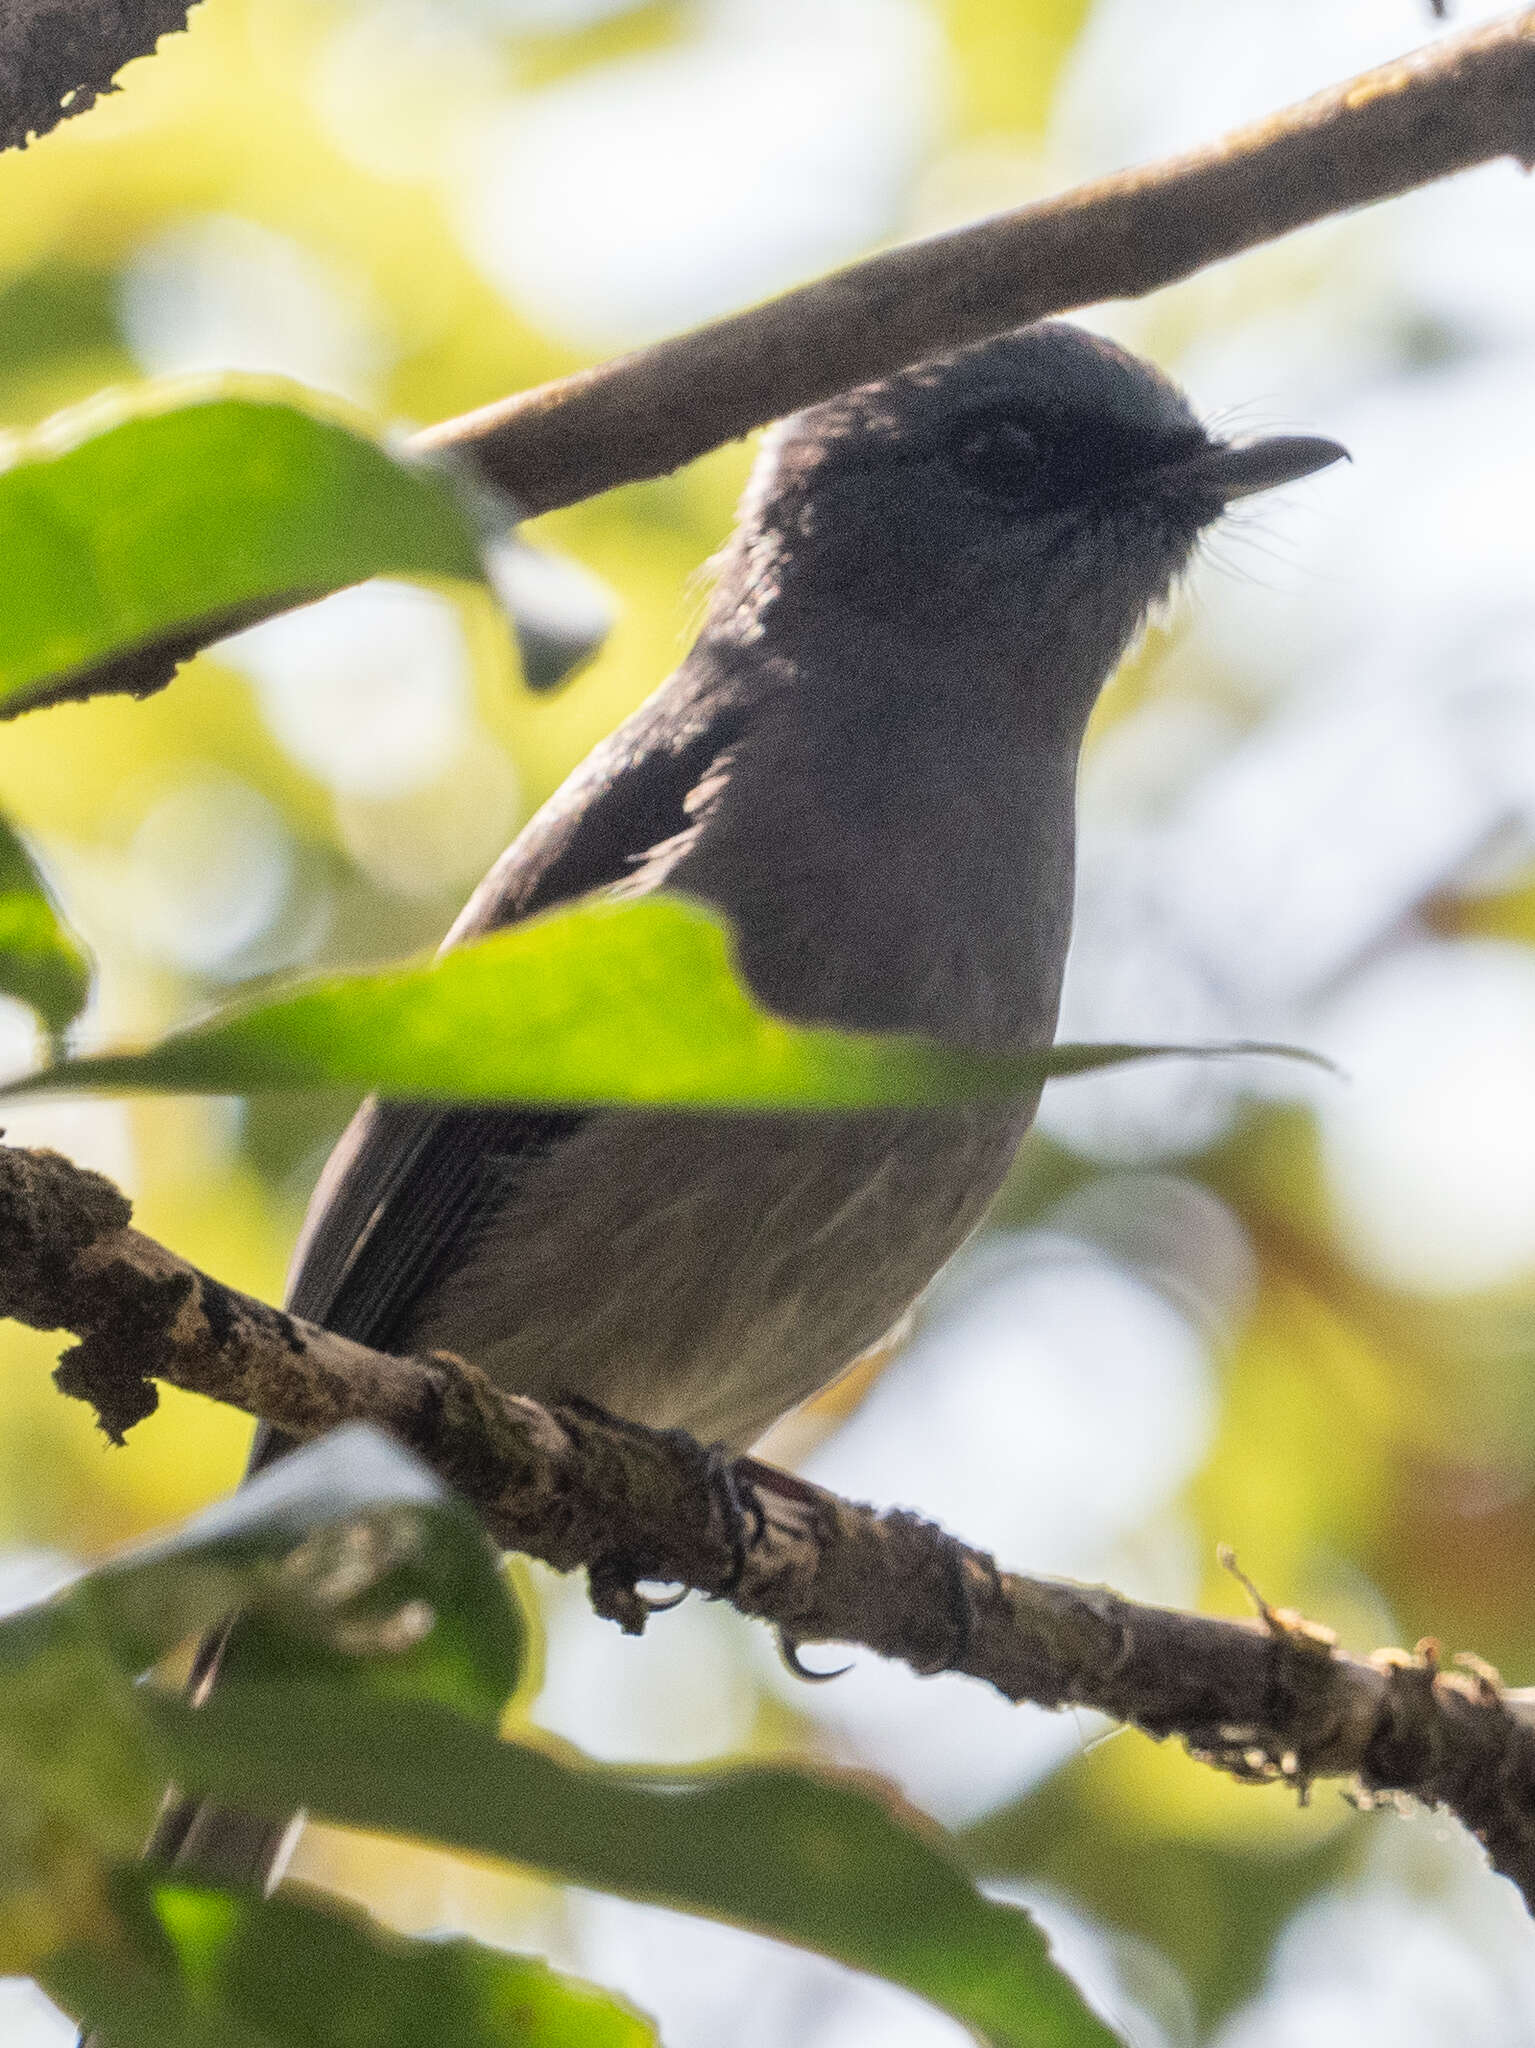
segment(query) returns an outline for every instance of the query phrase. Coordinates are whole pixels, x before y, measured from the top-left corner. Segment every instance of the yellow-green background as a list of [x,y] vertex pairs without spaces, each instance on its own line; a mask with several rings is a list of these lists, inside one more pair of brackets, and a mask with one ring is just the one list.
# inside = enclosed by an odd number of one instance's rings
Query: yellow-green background
[[[714,37],[762,47],[762,9],[644,5],[531,26],[511,1],[437,0],[470,54],[414,71],[428,10],[320,0],[204,0],[188,32],[124,74],[121,94],[0,166],[0,421],[20,425],[141,371],[122,316],[122,274],[176,224],[237,218],[285,239],[383,339],[366,394],[389,419],[425,423],[574,367],[602,352],[587,323],[537,324],[481,268],[461,226],[475,134],[528,117],[569,82],[607,77],[641,110],[658,61]],[[504,630],[482,599],[462,603],[479,727],[469,788],[446,771],[343,830],[334,791],[286,752],[243,673],[215,649],[151,703],[104,702],[30,717],[0,730],[0,804],[34,840],[102,967],[93,1039],[159,1029],[268,967],[388,957],[437,937],[469,884],[489,812],[524,815],[677,658],[699,609],[697,573],[724,533],[751,451],[737,445],[664,482],[631,488],[542,521],[533,537],[580,560],[615,593],[618,622],[596,663],[558,696],[523,692]],[[1183,1549],[1188,1596],[1230,1613],[1244,1600],[1214,1556],[1229,1541],[1270,1598],[1336,1621],[1356,1649],[1429,1635],[1535,1678],[1531,1252],[1481,1289],[1392,1277],[1349,1230],[1304,1103],[1248,1107],[1213,1147],[1132,1161],[1215,1193],[1257,1276],[1244,1312],[1200,1338],[1216,1391],[1207,1449],[1157,1516]],[[1288,1793],[1237,1789],[1168,1748],[1086,1727],[1034,1791],[973,1819],[966,1841],[987,1875],[1049,1894],[1149,2014],[1141,2038],[1241,2044],[1385,2039],[1392,2014],[1434,2043],[1482,2014],[1480,2041],[1535,2039],[1535,1941],[1445,1828],[1355,1812],[1325,1786],[1303,1812]],[[1254,0],[1240,28],[1200,0],[1155,10],[1020,0],[854,7],[823,61],[858,68],[887,34],[931,39],[932,93],[863,242],[962,219],[1202,132],[1430,32],[1427,10],[1400,3],[1337,11]],[[1384,437],[1413,432],[1415,389],[1481,361],[1528,374],[1535,345],[1535,218],[1477,241],[1479,218],[1517,219],[1508,191],[1483,180],[1442,216],[1391,210],[1243,260],[1120,319],[1120,329],[1173,368],[1250,399],[1260,424],[1332,395]],[[231,1282],[275,1298],[310,1178],[347,1105],[282,1099],[252,1106],[158,1101],[18,1113],[11,1130],[124,1170],[143,1226]],[[247,1430],[238,1418],[177,1394],[117,1452],[48,1384],[54,1344],[8,1325],[0,1335],[0,1545],[87,1558],[197,1507],[237,1479]],[[1272,623],[1283,657],[1185,627],[1222,574],[1249,578],[1236,615],[1264,624],[1267,528],[1197,572],[1190,609],[1157,630],[1106,700],[1093,741],[1109,746],[1160,693],[1212,720],[1211,759],[1318,690],[1350,687],[1338,637],[1307,643],[1308,605],[1337,608],[1316,526],[1342,538],[1345,576],[1358,572],[1350,529],[1372,513],[1342,485],[1331,500],[1312,487],[1310,541],[1278,540]],[[644,1712],[624,1744],[625,1686],[654,1687],[671,1643],[703,1700],[730,1698],[726,1751],[837,1750],[808,1705],[767,1675],[754,1634],[726,1617],[657,1622],[644,1649],[591,1645],[567,1598],[543,1589],[557,1610],[549,1657],[592,1658],[616,1752],[644,1755]],[[198,975],[141,893],[199,859],[199,839],[176,840],[176,791],[236,815],[254,791],[286,836],[290,881],[269,938]],[[577,1964],[625,1978],[619,1939],[573,1931],[561,1905],[528,1881],[330,1839],[310,1844],[307,1865],[410,1927],[463,1924],[493,1938],[564,1944]],[[1535,943],[1535,872],[1510,798],[1511,836],[1446,858],[1375,944],[1372,957],[1426,939]],[[668,2039],[841,2040],[890,2028],[814,1977],[793,2020],[761,1992],[760,1958],[710,1950],[711,2005],[693,1982]],[[999,1213],[1017,1230],[1117,1167],[1059,1142],[1029,1152]],[[1409,633],[1422,592],[1385,561],[1349,597],[1366,642]],[[1491,412],[1484,430],[1489,558],[1502,563],[1527,502]],[[360,23],[384,57],[352,75],[341,125],[315,82]],[[1446,652],[1535,676],[1535,636],[1511,630],[1493,654]],[[1441,453],[1425,427],[1416,485],[1432,507]],[[1167,1035],[1128,1007],[1099,1036]],[[1316,858],[1349,811],[1347,789],[1318,823]],[[417,851],[438,885],[390,889]],[[389,862],[358,866],[357,833],[388,843]],[[830,1400],[816,1428],[848,1409],[869,1376]],[[680,1946],[673,1973],[698,1979],[706,1965]],[[1273,1969],[1270,1944],[1309,1902]],[[1465,600],[1501,618],[1496,587]],[[919,1458],[900,1482],[923,1505]],[[1112,1408],[1079,1426],[1113,1433]],[[169,820],[146,854],[146,818]],[[769,99],[739,117],[772,122]]]

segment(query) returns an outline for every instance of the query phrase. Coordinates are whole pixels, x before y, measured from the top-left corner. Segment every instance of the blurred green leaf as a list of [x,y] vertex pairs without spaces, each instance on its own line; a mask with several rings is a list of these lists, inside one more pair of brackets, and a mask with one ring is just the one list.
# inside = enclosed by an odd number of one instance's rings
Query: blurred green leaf
[[406,1941],[351,1909],[288,1889],[276,1899],[157,1879],[143,1871],[116,1872],[112,1891],[134,1953],[91,1948],[64,1952],[48,1962],[44,1980],[59,2002],[103,2031],[110,2048],[247,2048],[247,2043],[292,2048],[498,2048],[646,2048],[656,2040],[652,2027],[610,1995],[559,1976],[541,1962],[490,1950],[466,1939]]
[[131,1873],[121,1869],[110,1874],[113,1918],[104,1922],[95,1939],[65,1946],[43,1958],[31,1973],[61,2009],[85,2027],[85,2048],[285,2048],[285,2038],[257,2030],[216,1997],[197,1998],[179,1974],[176,1953],[140,1902],[131,1896]]
[[58,1036],[84,1006],[90,992],[92,969],[87,952],[60,916],[28,852],[9,824],[0,818],[0,990],[28,1003],[51,1033]]
[[62,358],[87,355],[97,357],[125,352],[118,310],[118,281],[115,272],[106,267],[82,267],[63,260],[14,276],[0,288],[0,372],[7,376]]
[[145,1708],[173,1752],[178,1783],[229,1805],[276,1817],[303,1807],[332,1821],[432,1840],[533,1866],[567,1881],[728,1921],[806,1947],[914,1991],[974,2028],[996,2048],[1108,2048],[1114,2037],[1050,1960],[1044,1938],[1024,1912],[987,1900],[915,1822],[904,1822],[871,1791],[848,1780],[769,1768],[660,1779],[578,1763],[495,1737],[427,1703],[350,1696],[342,1703],[333,1689],[299,1684],[230,1684],[194,1712],[179,1701],[157,1696]]
[[[1023,1873],[1028,1884],[1070,1899],[1090,1918],[1141,1948],[1140,1971],[1157,1955],[1174,1967],[1197,2011],[1197,2027],[1172,2039],[1214,2038],[1233,2009],[1259,1994],[1273,1940],[1311,1894],[1346,1881],[1358,1862],[1368,1818],[1358,1817],[1307,1842],[1293,1832],[1262,1834],[1250,1827],[1234,1837],[1190,1826],[1193,1802],[1157,1813],[1144,1799],[1129,1804],[1103,1752],[1114,1745],[1096,1745],[1016,1801],[963,1831],[959,1841],[972,1868]],[[1192,1775],[1200,1766],[1179,1763],[1178,1774]],[[1167,1750],[1153,1752],[1166,1769]]]
[[[1028,1916],[986,1900],[942,1852],[861,1786],[777,1769],[662,1781],[575,1763],[494,1738],[496,1710],[520,1667],[521,1632],[482,1535],[420,1465],[373,1432],[353,1427],[281,1463],[176,1535],[81,1579],[56,1599],[0,1626],[0,1967],[38,1969],[56,1993],[128,2045],[342,2040],[340,2031],[279,2032],[278,2009],[356,2015],[358,1999],[333,1992],[368,1967],[368,1930],[293,1906],[294,1917],[170,1884],[155,1893],[155,1913],[181,1973],[156,1968],[153,1944],[125,1960],[121,1861],[136,1850],[160,1778],[259,1814],[302,1807],[340,1821],[532,1864],[566,1880],[728,1920],[821,1952],[916,1991],[1006,2048],[1103,2048],[1112,2038],[1053,1964]],[[436,1953],[384,1945],[373,1961],[372,2030],[354,2038],[411,2042],[388,2015],[414,2000],[452,2040],[644,2040],[626,2017],[536,1971],[519,1981],[463,1944]],[[239,1603],[257,1615],[256,1653],[228,1659],[218,1688],[200,1708],[131,1681],[138,1668]],[[494,2034],[522,1991],[518,2012],[548,2012],[541,2032]],[[449,1657],[419,1662],[427,1637],[450,1644]],[[414,1608],[429,1626],[401,1632],[390,1624]],[[207,2021],[227,2008],[232,2022],[222,2037]],[[443,1538],[434,1558],[422,1535],[434,1525]]]
[[143,1053],[78,1057],[0,1089],[0,1095],[82,1087],[225,1094],[349,1083],[396,1098],[792,1108],[935,1104],[1026,1094],[1048,1079],[1154,1057],[1291,1051],[1263,1045],[1210,1046],[1059,1045],[1045,1052],[1011,1055],[969,1053],[910,1038],[790,1026],[757,1007],[735,972],[729,928],[698,904],[659,895],[631,903],[591,899],[429,959],[378,972],[318,981],[169,1036]]
[[[958,134],[1000,136],[1016,147],[1019,138],[1036,136],[1048,120],[1059,74],[1080,33],[1088,11],[1087,0],[940,0],[939,15],[947,30],[951,60],[955,70],[955,121]],[[1018,192],[1016,204],[1028,195],[1026,189]]]
[[190,653],[238,627],[375,575],[479,579],[481,570],[476,530],[465,500],[442,469],[404,458],[295,384],[227,375],[102,397],[13,440],[0,476],[0,552],[8,572],[0,617],[0,713],[117,690],[141,696],[161,687]]
[[353,1424],[290,1454],[163,1540],[130,1552],[79,1581],[62,1599],[78,1608],[129,1676],[238,1606],[243,1612],[223,1668],[229,1675],[302,1677],[360,1685],[382,1695],[431,1700],[493,1728],[523,1671],[527,1630],[492,1547],[471,1511],[416,1459],[372,1428]]
[[40,1959],[63,1946],[102,1938],[113,1917],[106,1890],[106,1863],[138,1852],[166,1776],[157,1743],[139,1714],[135,1688],[95,1632],[87,1614],[67,1598],[24,1611],[0,1623],[0,1974],[31,1971]]
[[52,1599],[0,1621],[0,1971],[25,1969],[61,1946],[102,1937],[111,1917],[105,1891],[107,1865],[138,1853],[169,1770],[133,1680],[157,1658],[241,1606],[230,1669],[259,1678],[275,1670],[325,1681],[334,1712],[365,1695],[437,1704],[468,1724],[493,1728],[524,1664],[525,1629],[487,1540],[470,1513],[417,1462],[375,1431],[353,1426],[293,1455],[174,1535],[84,1574]]

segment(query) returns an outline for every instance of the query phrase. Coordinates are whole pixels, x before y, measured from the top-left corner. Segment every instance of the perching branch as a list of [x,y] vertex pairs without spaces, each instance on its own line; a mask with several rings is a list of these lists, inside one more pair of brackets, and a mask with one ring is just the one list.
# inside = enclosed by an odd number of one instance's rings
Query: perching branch
[[652,1578],[694,1587],[776,1627],[786,1642],[856,1642],[926,1674],[954,1671],[986,1681],[1012,1700],[1097,1709],[1159,1737],[1178,1734],[1195,1755],[1250,1781],[1283,1780],[1302,1792],[1321,1776],[1352,1777],[1365,1795],[1405,1793],[1456,1813],[1535,1910],[1535,1719],[1483,1664],[1444,1672],[1434,1646],[1361,1660],[1339,1653],[1327,1631],[1261,1604],[1256,1622],[1223,1621],[1130,1602],[1108,1590],[1002,1572],[991,1559],[909,1512],[862,1507],[748,1458],[729,1463],[679,1433],[650,1431],[581,1407],[549,1407],[499,1390],[478,1370],[441,1353],[418,1359],[378,1354],[227,1288],[130,1227],[128,1202],[109,1182],[53,1153],[0,1147],[0,1315],[79,1336],[55,1374],[61,1389],[91,1402],[113,1439],[154,1409],[156,1379],[227,1402],[308,1438],[350,1419],[384,1425],[474,1502],[497,1541],[564,1569],[587,1567],[597,1608],[636,1632],[647,1614],[635,1582]]
[[1535,166],[1535,8],[1370,71],[1186,155],[1109,177],[1037,204],[872,257],[749,310],[428,429],[417,445],[462,452],[531,515],[623,483],[659,476],[762,423],[938,352],[1035,319],[1117,298],[1138,297],[1300,227],[1418,187],[1504,154]]

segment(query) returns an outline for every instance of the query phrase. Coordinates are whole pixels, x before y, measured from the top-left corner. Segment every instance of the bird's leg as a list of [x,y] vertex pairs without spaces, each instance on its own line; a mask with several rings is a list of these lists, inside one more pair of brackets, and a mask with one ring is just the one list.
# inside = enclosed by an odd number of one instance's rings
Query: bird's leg
[[[572,1395],[560,1401],[561,1410],[627,1436],[653,1453],[658,1443],[680,1450],[696,1466],[710,1505],[709,1528],[719,1530],[731,1561],[713,1593],[727,1596],[740,1582],[749,1548],[761,1535],[765,1518],[754,1494],[743,1491],[738,1482],[736,1460],[724,1444],[703,1445],[683,1430],[657,1431],[616,1414],[584,1395]],[[676,1593],[655,1598],[639,1593],[638,1582],[647,1576],[650,1560],[617,1552],[587,1569],[593,1606],[600,1615],[618,1621],[627,1633],[640,1633],[650,1615],[671,1610],[685,1599],[690,1588],[684,1584]]]

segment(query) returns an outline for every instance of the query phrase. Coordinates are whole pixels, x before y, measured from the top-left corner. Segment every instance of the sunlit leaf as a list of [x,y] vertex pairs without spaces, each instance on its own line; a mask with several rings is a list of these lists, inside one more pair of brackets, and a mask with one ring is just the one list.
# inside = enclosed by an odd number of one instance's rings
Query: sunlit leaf
[[481,573],[477,536],[467,501],[442,470],[396,453],[294,384],[228,375],[96,400],[10,442],[0,478],[0,557],[6,564],[0,611],[0,712],[116,690],[140,696],[162,686],[190,653],[240,626],[374,575],[477,579]]
[[1027,1094],[1048,1079],[1155,1057],[1290,1050],[1250,1044],[1207,1047],[1071,1045],[1018,1056],[966,1053],[911,1038],[792,1027],[757,1007],[735,972],[726,925],[694,903],[656,896],[626,905],[591,899],[434,958],[367,974],[316,981],[176,1033],[143,1052],[73,1058],[0,1092],[22,1093],[41,1088],[230,1093],[350,1084],[398,1098],[794,1108],[947,1103]]
[[1050,1960],[1044,1938],[1025,1913],[986,1899],[929,1837],[854,1782],[776,1768],[660,1780],[563,1760],[538,1749],[501,1741],[448,1712],[415,1702],[352,1698],[341,1711],[331,1689],[303,1685],[245,1684],[223,1687],[197,1712],[162,1696],[145,1705],[175,1756],[178,1782],[230,1805],[276,1817],[301,1807],[333,1821],[421,1838],[530,1865],[570,1882],[725,1920],[804,1946],[914,1991],[968,2024],[998,2048],[1105,2048],[1114,2038]]
[[651,2027],[612,1996],[556,1974],[541,1962],[488,1949],[466,1939],[404,1941],[352,1909],[289,1889],[275,1899],[156,1879],[146,1872],[116,1872],[113,1891],[133,1953],[68,1950],[49,1961],[44,1974],[50,1989],[69,2010],[103,2029],[111,2048],[166,2048],[167,2040],[229,2047],[254,2042],[273,2048],[443,2048],[646,2048],[657,2039]]
[[60,1033],[82,1009],[90,992],[92,967],[85,949],[61,918],[24,845],[5,821],[0,819],[0,990],[29,1004],[52,1034]]

